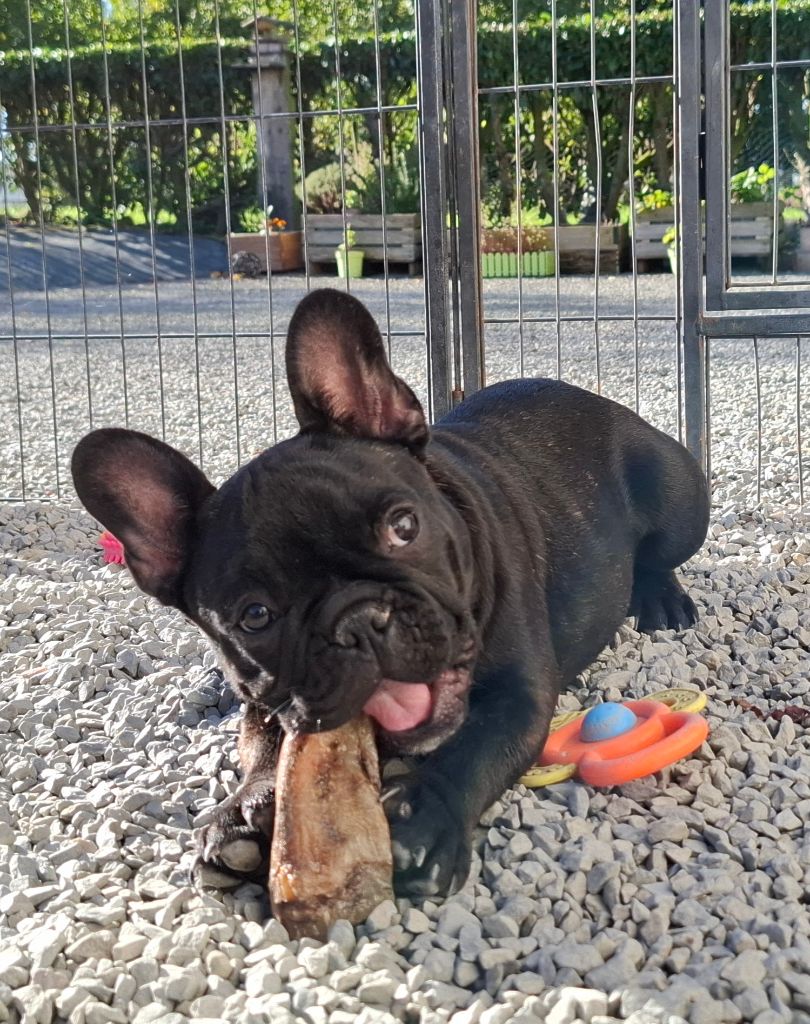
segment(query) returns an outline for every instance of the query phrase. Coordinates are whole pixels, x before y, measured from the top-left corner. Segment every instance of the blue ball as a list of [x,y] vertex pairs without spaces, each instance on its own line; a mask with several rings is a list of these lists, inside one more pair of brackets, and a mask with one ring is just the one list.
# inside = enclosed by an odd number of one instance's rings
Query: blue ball
[[605,703],[594,707],[585,715],[580,732],[580,739],[585,742],[595,742],[607,740],[623,734],[633,728],[637,723],[637,716],[623,704]]

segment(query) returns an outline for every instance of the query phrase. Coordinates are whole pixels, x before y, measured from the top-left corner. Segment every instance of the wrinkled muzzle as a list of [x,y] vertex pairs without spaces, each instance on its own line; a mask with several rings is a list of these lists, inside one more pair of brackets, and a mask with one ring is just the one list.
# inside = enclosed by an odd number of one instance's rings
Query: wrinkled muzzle
[[289,638],[295,646],[295,656],[291,660],[292,677],[289,681],[290,706],[281,716],[285,728],[307,732],[333,729],[365,711],[383,731],[395,734],[412,733],[428,726],[437,708],[438,689],[452,682],[455,692],[467,691],[468,677],[461,686],[458,669],[469,669],[475,650],[468,616],[443,606],[435,597],[419,590],[358,584],[327,596],[306,618],[297,636]]

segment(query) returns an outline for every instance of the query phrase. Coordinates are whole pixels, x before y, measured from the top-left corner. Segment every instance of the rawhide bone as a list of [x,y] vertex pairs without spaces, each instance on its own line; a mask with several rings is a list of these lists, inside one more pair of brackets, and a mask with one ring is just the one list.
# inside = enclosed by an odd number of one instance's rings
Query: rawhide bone
[[393,899],[391,839],[380,797],[380,782],[377,750],[371,722],[364,714],[336,730],[313,734],[284,736],[277,770],[275,825],[271,850],[269,887],[273,913],[294,938],[306,936],[324,940],[331,925],[340,918],[355,924],[364,920],[375,906],[387,899]]

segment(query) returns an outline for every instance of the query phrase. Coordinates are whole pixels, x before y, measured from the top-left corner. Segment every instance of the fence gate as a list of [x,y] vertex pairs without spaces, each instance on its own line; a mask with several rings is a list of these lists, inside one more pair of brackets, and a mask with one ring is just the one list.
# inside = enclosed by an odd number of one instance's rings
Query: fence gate
[[[714,377],[717,418],[730,404],[719,385],[736,374],[755,395],[756,424],[741,444],[740,464],[756,458],[757,494],[768,473],[763,453],[769,430],[761,394],[790,377],[795,430],[789,446],[795,451],[800,501],[805,500],[801,434],[808,407],[801,386],[802,343],[810,333],[810,282],[783,265],[785,235],[782,198],[794,172],[793,153],[806,150],[810,101],[810,45],[782,3],[740,4],[725,0],[672,0],[672,63],[642,59],[641,47],[653,38],[647,7],[628,0],[625,69],[608,69],[600,34],[610,31],[596,0],[582,0],[579,26],[549,0],[545,29],[551,45],[538,60],[531,51],[549,42],[514,3],[510,25],[475,24],[477,4],[444,1],[445,114],[448,149],[445,191],[451,225],[448,258],[452,284],[449,311],[451,395],[467,394],[498,377],[507,362],[498,331],[519,333],[519,356],[511,359],[509,371],[530,374],[555,372],[626,403],[680,437],[711,474],[712,354],[722,357]],[[579,143],[593,154],[590,183],[591,219],[575,230],[590,232],[591,293],[584,295],[581,283],[560,276],[560,240],[568,230],[559,207],[552,214],[556,272],[553,291],[523,280],[519,268],[513,292],[487,281],[483,297],[480,277],[481,167],[486,178],[483,126],[503,100],[502,116],[514,124],[514,152],[505,151],[500,180],[513,178],[518,233],[526,186],[522,179],[539,130],[531,105],[542,96],[554,114],[545,127],[554,197],[545,206],[559,206],[563,157],[558,136],[560,120],[576,104],[585,129]],[[672,129],[677,288],[672,313],[660,312],[640,270],[650,256],[650,221],[641,222],[639,151],[633,129],[641,101],[672,89],[670,113],[661,105],[660,134]],[[628,297],[623,306],[616,300],[621,287],[604,281],[600,243],[618,229],[602,222],[608,199],[603,188],[605,109],[615,119],[622,103],[629,112],[622,182],[628,190],[629,220],[622,227]],[[678,409],[674,415],[644,389],[670,357],[663,343],[646,362],[642,351],[654,331],[673,334],[673,375],[666,398]],[[498,80],[489,66],[475,67],[476,41],[510,29],[513,66]],[[759,184],[768,201],[741,200],[735,167],[765,165],[774,177]],[[628,336],[632,350],[624,362],[622,387],[605,382],[605,368]],[[728,464],[727,430],[719,426],[715,462]],[[541,350],[556,346],[556,365]],[[750,36],[746,17],[756,18],[756,34]],[[805,216],[810,185],[810,168],[806,168]],[[580,61],[571,60],[571,48],[579,45]],[[740,102],[745,89],[757,100]],[[592,331],[591,353],[582,342]],[[659,230],[656,254],[664,253]],[[428,249],[439,237],[428,232]],[[591,357],[594,373],[583,365]]]
[[[770,34],[767,49],[750,60],[735,64],[733,53],[734,34],[745,30],[732,20],[740,8],[729,0],[677,0],[678,161],[680,194],[679,252],[681,268],[682,331],[686,440],[691,450],[711,469],[711,412],[710,347],[713,340],[749,340],[753,346],[757,401],[757,469],[759,486],[762,462],[762,409],[760,399],[760,340],[782,338],[795,339],[795,439],[800,499],[804,500],[801,436],[802,417],[801,352],[802,338],[810,335],[810,278],[783,271],[780,265],[780,205],[779,170],[784,158],[779,128],[785,112],[780,105],[779,87],[787,75],[807,76],[810,67],[806,40],[780,33],[779,3],[770,0]],[[730,182],[734,144],[731,111],[731,92],[756,80],[763,95],[760,118],[765,123],[749,125],[749,131],[761,137],[760,154],[775,171],[770,211],[765,210],[763,220],[771,225],[769,246],[762,258],[761,274],[743,276],[735,272],[731,260],[735,224],[730,199]]]

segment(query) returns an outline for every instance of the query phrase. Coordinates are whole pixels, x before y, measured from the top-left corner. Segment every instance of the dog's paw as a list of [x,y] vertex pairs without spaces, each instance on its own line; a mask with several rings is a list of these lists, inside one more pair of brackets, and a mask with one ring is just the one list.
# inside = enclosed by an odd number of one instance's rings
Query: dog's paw
[[630,616],[636,619],[638,632],[652,633],[657,630],[666,630],[671,629],[681,631],[687,629],[697,621],[698,617],[696,606],[673,573],[638,574],[635,581],[630,611]]
[[463,886],[469,874],[471,862],[471,836],[457,811],[458,799],[447,782],[438,775],[414,775],[396,777],[383,795],[383,802],[391,831],[394,868],[394,889],[399,896],[415,899],[453,894]]
[[197,855],[193,870],[194,879],[203,884],[221,875],[241,880],[266,882],[274,816],[274,786],[272,781],[255,781],[244,785],[218,808],[214,820],[199,832],[196,839]]

